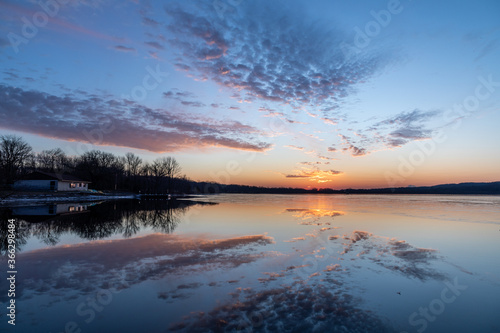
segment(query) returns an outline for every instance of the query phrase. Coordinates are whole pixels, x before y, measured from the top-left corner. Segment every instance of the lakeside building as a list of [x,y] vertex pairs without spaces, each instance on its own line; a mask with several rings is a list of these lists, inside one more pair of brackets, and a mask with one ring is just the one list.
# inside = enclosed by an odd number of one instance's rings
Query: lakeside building
[[44,191],[87,191],[89,190],[88,186],[91,182],[83,180],[72,175],[55,173],[50,173],[39,171],[35,171],[22,178],[14,183],[14,188],[21,190]]

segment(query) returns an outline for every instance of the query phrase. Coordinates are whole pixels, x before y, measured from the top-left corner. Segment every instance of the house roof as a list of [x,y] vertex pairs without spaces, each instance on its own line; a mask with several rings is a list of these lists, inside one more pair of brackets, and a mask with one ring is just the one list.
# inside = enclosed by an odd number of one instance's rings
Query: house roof
[[22,178],[24,179],[22,180],[55,180],[68,182],[72,182],[91,183],[91,182],[83,180],[79,178],[72,175],[59,173],[51,173],[39,171],[35,171]]

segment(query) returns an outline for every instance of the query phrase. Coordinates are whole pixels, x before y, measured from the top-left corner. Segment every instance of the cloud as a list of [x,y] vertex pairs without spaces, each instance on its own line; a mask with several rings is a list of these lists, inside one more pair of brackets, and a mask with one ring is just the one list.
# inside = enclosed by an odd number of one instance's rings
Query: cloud
[[311,176],[308,174],[290,174],[286,175],[286,178],[308,178]]
[[367,154],[367,150],[365,148],[361,148],[354,146],[350,146],[349,149],[351,151],[351,155],[354,156],[363,156]]
[[380,121],[375,121],[373,118],[369,120],[372,124],[360,129],[349,128],[343,129],[343,132],[348,131],[349,135],[338,133],[341,140],[339,148],[332,146],[327,150],[333,152],[340,151],[347,152],[354,157],[364,156],[374,151],[378,151],[400,147],[410,142],[418,140],[425,140],[431,138],[433,131],[447,124],[439,120],[442,114],[442,110],[430,110],[426,111],[415,109],[414,110],[401,112]]
[[158,50],[162,50],[165,48],[162,45],[155,41],[149,41],[147,42],[143,43],[154,48]]
[[299,164],[304,165],[312,166],[315,165],[319,165],[323,163],[319,161],[313,162],[307,162],[303,161],[305,162],[299,162]]
[[317,156],[319,159],[326,160],[336,160],[336,158],[326,156],[318,154]]
[[181,91],[177,89],[173,89],[173,90],[166,92],[163,93],[163,97],[170,99],[173,99],[179,101],[181,105],[192,107],[205,107],[206,105],[200,101],[196,101],[186,100],[186,98],[196,98],[196,95],[188,91]]
[[161,59],[160,58],[158,55],[158,52],[156,52],[148,51],[149,56],[154,59],[157,60]]
[[346,59],[338,45],[348,38],[330,23],[309,19],[300,8],[293,9],[274,3],[259,1],[241,3],[235,10],[239,12],[220,19],[211,3],[200,3],[196,10],[186,4],[178,4],[166,7],[165,11],[169,17],[167,29],[173,37],[168,42],[178,51],[179,59],[178,64],[193,75],[214,81],[222,85],[247,94],[251,98],[296,104],[308,103],[312,104],[323,103],[331,104],[348,95],[354,90],[354,85],[373,75],[382,65],[384,58],[372,52]]
[[204,104],[200,102],[192,101],[182,101],[181,104],[186,106],[199,107],[205,107],[205,104]]
[[342,174],[343,172],[335,170],[328,170],[324,171],[316,167],[312,167],[308,168],[304,167],[299,170],[295,170],[294,174],[287,174],[283,175],[287,178],[296,179],[307,179],[311,181],[319,183],[323,183],[333,181],[332,177]]
[[296,150],[300,150],[301,151],[305,149],[304,147],[301,147],[293,145],[285,145],[287,146],[283,146],[289,148]]
[[308,125],[309,123],[298,121],[290,119],[286,119],[287,122],[293,124],[299,124]]
[[283,117],[286,115],[282,112],[277,112],[276,110],[264,107],[259,107],[258,111],[266,113],[264,116],[265,117]]
[[163,43],[167,41],[166,37],[162,34],[151,34],[153,33],[146,32],[145,35],[149,38],[155,39],[159,42]]
[[377,124],[399,124],[408,126],[423,122],[424,121],[434,117],[441,113],[438,111],[423,111],[416,109],[409,112],[402,112],[390,118]]
[[499,43],[499,39],[498,38],[488,42],[488,44],[483,47],[477,56],[474,60],[475,61],[477,61],[494,51],[494,50],[498,48]]
[[0,85],[0,127],[62,140],[86,142],[98,145],[110,145],[148,150],[154,152],[170,152],[198,147],[202,148],[215,147],[257,151],[265,151],[272,146],[268,143],[258,141],[253,138],[261,133],[257,128],[231,120],[224,121],[173,110],[152,109],[132,101],[121,99],[115,99],[109,96],[71,92],[60,97],[34,90],[28,91],[10,86]]
[[417,109],[407,112],[402,112],[394,116],[373,125],[369,130],[384,138],[386,145],[390,147],[399,147],[411,141],[428,139],[431,137],[432,129],[427,128],[428,122],[435,119],[437,116],[441,115],[441,111],[436,110],[424,111]]
[[122,45],[117,45],[112,48],[118,51],[125,52],[136,52],[136,49],[131,47],[127,47]]
[[180,100],[183,98],[190,97],[196,97],[194,94],[188,91],[181,91],[177,89],[173,89],[173,90],[166,92],[163,93],[164,97],[168,98],[172,98]]
[[142,20],[143,24],[154,27],[156,27],[160,24],[157,21],[148,17],[143,16]]
[[342,150],[345,151],[349,151],[351,152],[351,156],[357,157],[358,156],[363,156],[367,154],[368,154],[368,152],[366,148],[359,147],[353,144],[353,143],[350,138],[344,135],[340,134],[338,135],[342,138],[342,143],[344,147]]
[[338,125],[338,122],[335,120],[333,120],[329,118],[324,117],[320,119],[323,120],[324,123],[330,125]]
[[19,75],[14,72],[17,71],[12,69],[9,71],[5,71],[2,73],[8,76],[4,78],[4,80],[9,81],[11,81],[19,79]]

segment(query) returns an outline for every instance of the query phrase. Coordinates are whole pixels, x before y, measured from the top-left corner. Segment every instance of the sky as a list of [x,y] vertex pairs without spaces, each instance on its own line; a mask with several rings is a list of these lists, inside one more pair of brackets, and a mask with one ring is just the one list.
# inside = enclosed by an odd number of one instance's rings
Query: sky
[[498,1],[449,1],[403,0],[378,1],[218,0],[210,1],[70,0],[0,1],[0,135],[20,135],[38,152],[59,147],[69,155],[80,155],[89,150],[97,149],[121,155],[131,151],[149,162],[160,156],[174,156],[188,177],[194,180],[246,185],[336,189],[414,186],[445,183],[499,181],[500,101],[500,5]]

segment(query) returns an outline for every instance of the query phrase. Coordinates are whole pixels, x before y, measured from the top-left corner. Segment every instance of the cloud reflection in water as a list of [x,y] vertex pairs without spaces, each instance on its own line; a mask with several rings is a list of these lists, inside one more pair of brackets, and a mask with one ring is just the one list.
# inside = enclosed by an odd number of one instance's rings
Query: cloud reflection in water
[[239,266],[273,254],[272,252],[258,252],[255,248],[273,243],[273,239],[265,235],[253,235],[221,239],[213,239],[203,235],[190,235],[151,234],[146,236],[129,239],[106,241],[97,241],[86,243],[48,248],[20,254],[18,259],[23,262],[23,278],[18,284],[23,287],[23,295],[30,291],[43,292],[50,290],[68,288],[84,294],[95,288],[127,288],[142,281],[158,279],[170,274],[186,275],[195,272],[235,268]]

